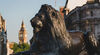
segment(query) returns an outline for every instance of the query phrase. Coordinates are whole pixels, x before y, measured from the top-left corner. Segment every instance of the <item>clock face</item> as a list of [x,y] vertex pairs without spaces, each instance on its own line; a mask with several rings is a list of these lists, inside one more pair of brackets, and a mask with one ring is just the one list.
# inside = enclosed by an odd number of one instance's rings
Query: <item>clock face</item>
[[23,34],[20,34],[20,37],[23,37]]

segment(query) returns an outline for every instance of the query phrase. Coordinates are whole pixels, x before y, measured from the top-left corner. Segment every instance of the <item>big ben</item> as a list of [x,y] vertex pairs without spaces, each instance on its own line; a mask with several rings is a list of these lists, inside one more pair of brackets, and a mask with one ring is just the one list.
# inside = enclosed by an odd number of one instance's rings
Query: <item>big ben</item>
[[24,22],[22,21],[21,27],[19,31],[19,44],[27,43],[27,33]]

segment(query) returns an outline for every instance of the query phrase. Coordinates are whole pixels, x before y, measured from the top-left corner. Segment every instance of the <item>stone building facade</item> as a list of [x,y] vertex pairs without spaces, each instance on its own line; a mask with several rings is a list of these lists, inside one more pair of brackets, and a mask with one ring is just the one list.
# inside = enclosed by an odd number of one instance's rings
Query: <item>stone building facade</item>
[[6,27],[6,23],[2,16],[0,14],[0,55],[7,55],[7,38]]
[[19,44],[27,43],[27,33],[24,22],[22,21],[21,27],[19,31]]
[[94,33],[98,40],[99,38],[100,40],[100,1],[98,0],[87,0],[87,3],[82,6],[78,7],[77,7],[70,12],[69,11],[68,15],[65,16],[66,28],[67,26],[68,30],[79,30],[85,32],[90,31]]
[[11,43],[7,40],[7,55],[9,55],[13,53],[13,51],[10,46]]

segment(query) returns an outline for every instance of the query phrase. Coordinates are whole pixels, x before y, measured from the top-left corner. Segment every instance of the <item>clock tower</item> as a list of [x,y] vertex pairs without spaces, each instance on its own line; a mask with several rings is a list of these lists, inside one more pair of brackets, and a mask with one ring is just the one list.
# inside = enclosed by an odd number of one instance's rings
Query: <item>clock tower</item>
[[19,31],[19,44],[27,43],[27,33],[24,22],[22,21],[21,27]]

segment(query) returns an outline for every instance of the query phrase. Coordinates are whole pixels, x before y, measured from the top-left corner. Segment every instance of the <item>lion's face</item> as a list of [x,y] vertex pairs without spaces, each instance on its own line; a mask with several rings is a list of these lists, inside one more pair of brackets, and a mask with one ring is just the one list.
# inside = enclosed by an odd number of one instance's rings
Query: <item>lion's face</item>
[[[47,21],[47,19],[51,20],[53,16],[54,17],[55,17],[58,15],[56,14],[55,13],[57,11],[50,6],[49,8],[48,5],[43,5],[41,9],[39,11],[35,16],[35,17],[31,19],[31,24],[34,29],[34,32],[39,32],[44,26],[45,28],[45,24],[50,23],[52,21]],[[54,12],[54,11],[55,11],[55,12]],[[55,16],[55,15],[56,15],[56,16]]]
[[40,14],[39,12],[36,16],[35,14],[35,17],[31,19],[31,24],[34,29],[34,32],[39,32],[43,27],[44,15],[41,11]]

